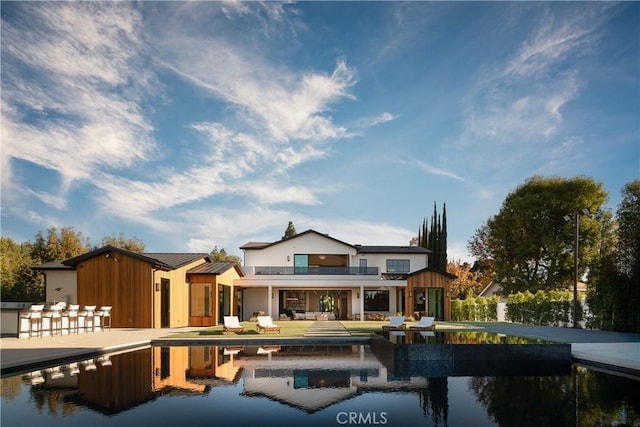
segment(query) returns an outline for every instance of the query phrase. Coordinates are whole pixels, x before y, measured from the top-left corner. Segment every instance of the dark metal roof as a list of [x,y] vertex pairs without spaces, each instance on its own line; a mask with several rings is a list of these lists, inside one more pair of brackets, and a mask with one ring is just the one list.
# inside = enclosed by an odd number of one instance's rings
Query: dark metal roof
[[240,249],[262,249],[272,244],[271,242],[248,242],[241,246],[240,245]]
[[248,242],[241,246],[240,249],[245,250],[259,250],[290,240],[312,233],[321,236],[339,243],[356,249],[358,253],[384,253],[407,254],[427,254],[433,251],[419,246],[371,246],[353,245],[334,238],[326,234],[320,233],[311,229],[288,238],[273,242]]
[[154,259],[175,269],[179,268],[183,266],[204,258],[207,259],[209,258],[209,254],[205,253],[145,253],[141,255]]
[[34,270],[73,270],[73,267],[65,265],[62,263],[66,260],[56,260],[30,267]]
[[216,275],[221,274],[235,267],[238,272],[239,276],[244,276],[244,274],[237,264],[233,262],[207,262],[191,268],[187,270],[187,274],[214,274]]
[[354,246],[345,242],[339,240],[332,237],[327,234],[320,233],[314,230],[310,229],[303,232],[290,237],[285,239],[282,239],[278,241],[269,243],[255,242],[250,242],[246,244],[241,246],[240,249],[246,250],[247,249],[262,249],[282,243],[286,241],[292,240],[298,238],[307,234],[315,234],[320,236],[350,247],[354,247]]
[[203,258],[210,260],[209,255],[205,253],[149,253],[141,254],[113,246],[109,245],[103,247],[72,258],[61,261],[63,265],[75,268],[77,264],[83,261],[103,254],[118,253],[123,254],[150,264],[155,268],[166,271],[175,269]]
[[419,274],[423,272],[427,272],[429,271],[443,275],[451,279],[455,279],[458,277],[454,275],[447,272],[436,269],[429,267],[427,267],[420,270],[415,271],[408,274],[407,277],[410,277]]
[[427,254],[433,252],[423,247],[417,246],[369,246],[355,245],[359,253],[384,253],[407,254]]
[[406,273],[381,273],[381,276],[382,280],[406,280],[408,274]]

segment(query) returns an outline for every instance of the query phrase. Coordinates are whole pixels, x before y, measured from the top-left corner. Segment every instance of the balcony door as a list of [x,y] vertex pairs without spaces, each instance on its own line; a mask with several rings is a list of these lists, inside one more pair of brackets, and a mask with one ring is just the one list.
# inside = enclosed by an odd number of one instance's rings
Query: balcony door
[[297,274],[307,274],[309,265],[308,259],[308,255],[306,254],[295,254],[294,257],[294,273]]

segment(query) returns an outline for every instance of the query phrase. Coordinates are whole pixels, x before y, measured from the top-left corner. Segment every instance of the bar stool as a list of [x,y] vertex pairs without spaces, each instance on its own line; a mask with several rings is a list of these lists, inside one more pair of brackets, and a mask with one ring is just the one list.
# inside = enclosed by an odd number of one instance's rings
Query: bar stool
[[25,379],[30,380],[32,386],[33,385],[37,385],[41,384],[45,382],[45,379],[42,374],[42,371],[38,370],[39,371],[34,371],[23,375],[24,380]]
[[94,332],[95,320],[95,311],[96,305],[90,306],[85,305],[84,310],[78,313],[78,317],[84,319],[83,326],[84,331],[87,332],[89,329],[89,321],[91,324],[91,332]]
[[100,322],[102,331],[103,332],[107,322],[108,321],[109,330],[111,330],[111,315],[110,315],[112,307],[110,306],[101,306],[100,308],[95,314],[100,317],[101,321]]
[[71,330],[75,330],[76,335],[79,331],[79,319],[78,315],[79,309],[79,305],[70,304],[68,310],[65,311],[63,315],[67,318],[67,325],[68,333],[71,334]]
[[59,332],[62,336],[62,311],[66,306],[66,302],[60,302],[56,304],[43,311],[42,316],[43,318],[47,318],[49,321],[49,335],[52,336]]
[[65,368],[68,372],[70,376],[74,376],[78,374],[80,371],[78,362],[74,362],[65,366]]
[[20,317],[22,324],[22,319],[26,319],[28,326],[28,337],[29,339],[34,335],[42,337],[42,312],[44,308],[44,304],[40,305],[31,305],[27,311],[21,312]]

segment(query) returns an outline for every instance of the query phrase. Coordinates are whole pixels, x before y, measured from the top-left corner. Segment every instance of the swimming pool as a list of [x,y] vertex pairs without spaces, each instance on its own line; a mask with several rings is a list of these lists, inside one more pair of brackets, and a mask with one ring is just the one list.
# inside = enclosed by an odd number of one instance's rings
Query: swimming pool
[[398,368],[385,362],[369,345],[275,345],[235,345],[153,346],[75,361],[2,378],[2,426],[131,426],[135,425],[236,426],[331,426],[352,425],[419,426],[568,425],[635,425],[640,423],[640,381],[565,363],[550,371],[546,362],[531,361],[515,363],[519,371],[499,370],[501,363],[478,367],[473,375],[457,375],[439,368],[441,361],[427,361]]

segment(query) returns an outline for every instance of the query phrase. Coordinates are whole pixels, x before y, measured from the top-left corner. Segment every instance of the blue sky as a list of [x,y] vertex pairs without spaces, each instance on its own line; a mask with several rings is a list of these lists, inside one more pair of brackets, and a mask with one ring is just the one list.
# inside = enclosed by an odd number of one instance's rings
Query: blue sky
[[2,224],[2,235],[22,242],[51,227],[72,226],[96,244],[102,237],[123,232],[144,241],[149,252],[209,251],[215,246],[238,256],[245,241],[277,241],[292,220],[298,232],[314,229],[353,244],[407,245],[434,206],[447,205],[449,259],[469,260],[466,245],[478,227],[499,210],[506,195],[533,175],[572,177],[582,174],[601,182],[610,194],[609,207],[616,210],[624,184],[640,177],[640,3],[526,2],[336,2],[266,3],[212,2],[68,3],[2,2]]

